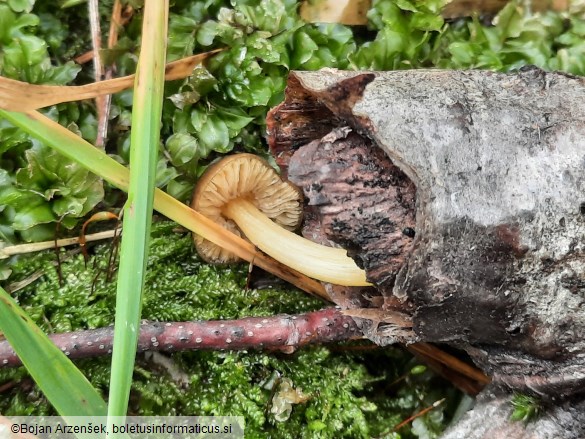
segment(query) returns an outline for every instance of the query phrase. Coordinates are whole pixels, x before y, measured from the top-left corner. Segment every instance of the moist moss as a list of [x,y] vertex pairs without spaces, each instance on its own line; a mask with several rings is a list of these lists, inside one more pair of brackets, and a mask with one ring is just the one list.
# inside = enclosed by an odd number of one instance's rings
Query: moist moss
[[[401,379],[398,385],[392,383],[414,365],[408,355],[394,349],[366,353],[345,348],[317,346],[303,349],[291,355],[272,352],[223,352],[199,351],[169,354],[139,354],[136,363],[129,412],[136,415],[240,415],[246,418],[246,437],[294,438],[299,437],[337,438],[344,437],[370,437],[387,431],[439,394],[456,401],[458,397],[443,384],[433,383],[430,374],[423,380]],[[194,251],[190,234],[174,232],[174,223],[160,222],[153,225],[152,237],[143,307],[143,319],[169,321],[224,319],[313,311],[326,305],[321,301],[270,279],[259,279],[263,283],[273,283],[276,287],[260,289],[246,289],[248,266],[244,264],[219,267],[203,263]],[[42,328],[49,333],[100,327],[113,323],[115,302],[115,274],[108,280],[109,243],[93,246],[87,267],[82,255],[61,249],[62,286],[60,282],[53,252],[22,256],[12,264],[13,273],[8,283],[21,281],[41,272],[39,279],[12,294]],[[32,415],[53,414],[52,409],[23,369],[0,369],[0,395],[0,412],[6,415]],[[107,396],[110,358],[98,358],[75,362],[96,388]],[[278,392],[288,382],[304,401],[286,406]],[[442,427],[447,419],[441,407],[439,415],[428,418],[432,425]],[[413,437],[408,428],[399,437]]]

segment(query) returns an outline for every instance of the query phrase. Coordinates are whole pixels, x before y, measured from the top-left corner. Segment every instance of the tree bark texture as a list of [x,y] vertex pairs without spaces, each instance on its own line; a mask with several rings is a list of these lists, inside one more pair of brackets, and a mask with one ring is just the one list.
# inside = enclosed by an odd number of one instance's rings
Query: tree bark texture
[[[460,17],[467,17],[476,14],[482,16],[488,16],[493,17],[503,8],[509,3],[509,0],[452,0],[446,4],[441,13],[444,18],[453,19]],[[528,2],[522,2],[521,6],[530,8],[530,12],[543,12],[548,10],[561,11],[565,11],[570,9],[571,0],[531,0]]]
[[357,319],[365,334],[380,344],[417,341],[447,343],[467,351],[476,363],[493,378],[494,386],[556,399],[581,394],[585,380],[585,87],[583,78],[529,68],[510,74],[476,71],[423,70],[368,73],[330,70],[291,73],[284,103],[272,110],[268,118],[269,143],[285,175],[304,189],[308,214],[304,234],[313,239],[343,246],[366,272],[376,288],[329,288],[335,301],[344,308],[375,308],[402,312],[412,316],[412,330],[406,331]]
[[566,401],[548,405],[542,408],[543,413],[534,420],[526,423],[522,422],[509,422],[513,409],[510,396],[497,395],[488,391],[478,397],[474,409],[465,414],[461,420],[454,426],[450,428],[443,434],[442,439],[472,439],[476,438],[495,439],[581,439],[585,437],[585,401]]

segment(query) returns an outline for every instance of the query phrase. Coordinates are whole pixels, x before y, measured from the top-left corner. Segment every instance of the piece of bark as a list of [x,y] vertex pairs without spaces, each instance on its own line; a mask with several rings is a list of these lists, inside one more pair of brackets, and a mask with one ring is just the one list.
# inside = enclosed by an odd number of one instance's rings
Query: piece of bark
[[[374,249],[364,250],[330,226],[336,221],[335,213],[359,208],[360,196],[335,205],[317,202],[330,196],[322,189],[316,198],[310,178],[333,178],[324,162],[334,162],[338,138],[317,162],[312,159],[316,145],[300,146],[316,139],[323,146],[322,133],[347,126],[385,152],[386,158],[416,186],[415,235],[411,250],[405,246],[398,262],[387,256],[388,275],[370,275],[370,268],[364,263],[369,279],[382,279],[380,289],[385,303],[411,308],[415,341],[448,343],[465,350],[500,385],[549,397],[567,396],[582,392],[585,376],[585,161],[585,86],[583,78],[531,68],[511,74],[476,71],[407,71],[366,73],[329,70],[291,73],[285,101],[268,116],[269,139],[278,161],[290,178],[301,183],[323,235],[347,248],[360,265]],[[364,216],[352,225],[344,217],[345,229],[364,229],[371,219],[371,233],[379,232],[379,218]],[[306,105],[311,117],[302,111]],[[384,264],[378,260],[375,271]]]
[[[462,17],[467,17],[475,15],[488,16],[494,16],[509,3],[509,0],[452,0],[446,4],[441,13],[444,18],[451,19]],[[521,4],[524,8],[528,8],[531,12],[541,12],[553,10],[556,11],[565,11],[570,9],[571,0],[524,0]]]
[[379,288],[390,290],[393,286],[396,271],[405,263],[405,256],[411,251],[414,235],[416,189],[410,180],[385,156],[384,152],[346,127],[335,130],[320,140],[312,142],[297,151],[291,160],[289,168],[289,179],[304,190],[309,206],[318,208],[319,230],[326,230],[326,238],[348,250],[359,266],[367,270],[368,279]]
[[512,398],[508,395],[497,395],[486,392],[479,396],[473,409],[464,415],[458,423],[450,428],[442,435],[442,439],[581,439],[585,437],[585,402],[581,401],[577,403],[561,402],[541,407],[542,414],[534,419],[527,422],[510,420],[513,411]]
[[[328,291],[335,303],[345,308],[372,308],[375,313],[381,308],[393,310],[383,301],[376,300],[380,292],[391,291],[397,273],[411,249],[414,235],[415,188],[411,181],[385,157],[384,153],[371,142],[354,133],[348,127],[336,128],[320,140],[316,140],[301,148],[292,156],[288,175],[294,175],[291,181],[304,190],[308,203],[309,221],[304,222],[303,235],[307,238],[328,246],[341,245],[355,260],[357,265],[366,269],[368,280],[376,284],[377,289],[331,286]],[[363,333],[377,343],[383,345],[410,341],[414,338],[412,331],[379,324],[383,317],[368,319],[359,318],[358,324]],[[410,307],[403,301],[395,311],[402,312]]]

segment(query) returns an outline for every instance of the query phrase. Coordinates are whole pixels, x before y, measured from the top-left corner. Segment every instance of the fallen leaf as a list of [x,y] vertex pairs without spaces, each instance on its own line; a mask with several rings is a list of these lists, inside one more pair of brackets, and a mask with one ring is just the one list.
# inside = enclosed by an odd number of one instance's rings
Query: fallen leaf
[[347,25],[365,25],[369,22],[366,15],[371,5],[371,0],[321,0],[319,1],[306,1],[301,5],[300,14],[305,21],[313,23],[337,23]]
[[[133,87],[135,75],[121,77],[80,86],[65,86],[37,85],[6,78],[0,76],[0,109],[22,112],[30,111],[64,102],[77,101],[115,93]],[[175,61],[166,65],[165,74],[165,79],[169,81],[184,78],[190,75],[195,67],[209,57],[224,49],[218,49],[201,54],[195,55]]]

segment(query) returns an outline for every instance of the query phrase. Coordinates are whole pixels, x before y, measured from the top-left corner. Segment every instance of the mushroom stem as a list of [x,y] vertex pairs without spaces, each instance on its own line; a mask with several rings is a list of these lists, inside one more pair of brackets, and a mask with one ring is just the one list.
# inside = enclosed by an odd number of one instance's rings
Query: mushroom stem
[[238,198],[230,201],[222,210],[223,214],[235,222],[248,239],[264,252],[280,262],[308,276],[322,281],[344,286],[366,286],[371,285],[366,279],[365,271],[359,268],[343,249],[324,246],[305,239],[279,226],[258,210],[252,202],[242,198]]

